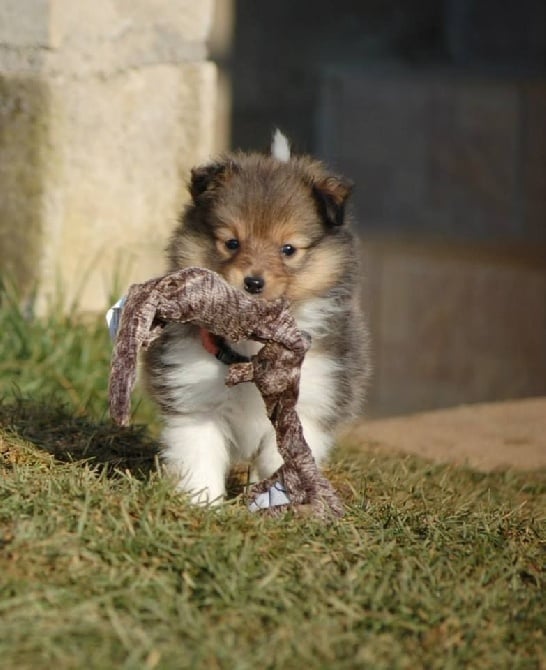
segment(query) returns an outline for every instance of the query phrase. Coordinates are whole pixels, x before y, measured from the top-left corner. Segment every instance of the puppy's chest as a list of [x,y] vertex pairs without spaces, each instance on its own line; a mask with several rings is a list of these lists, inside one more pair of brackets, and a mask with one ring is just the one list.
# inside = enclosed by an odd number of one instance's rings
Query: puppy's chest
[[198,338],[184,336],[177,338],[171,338],[163,349],[160,359],[160,365],[155,371],[155,376],[159,383],[155,385],[168,397],[168,404],[178,413],[211,412],[216,414],[230,409],[235,403],[248,401],[249,396],[257,395],[257,390],[253,389],[255,393],[250,392],[252,385],[246,384],[235,387],[227,387],[225,383],[228,366],[220,362],[210,353],[205,350]]
[[[225,383],[228,367],[205,350],[200,339],[184,330],[173,332],[162,351],[160,369],[155,369],[156,378],[160,382],[158,386],[167,397],[165,405],[170,406],[177,413],[209,412],[224,419],[228,423],[254,423],[257,417],[267,421],[263,401],[253,383],[246,383],[233,387],[227,387]],[[316,302],[297,315],[298,326],[312,334],[313,343],[306,357],[301,373],[299,406],[309,404],[316,406],[328,401],[334,380],[337,364],[331,352],[321,351],[320,341],[324,335],[324,330],[320,332],[330,305],[327,301]],[[253,341],[243,341],[231,345],[234,350],[246,356],[255,355],[262,345]]]
[[[170,342],[163,352],[161,359],[161,369],[155,371],[161,379],[161,386],[170,397],[170,403],[175,411],[184,413],[210,411],[223,414],[228,420],[230,416],[242,417],[265,413],[263,400],[253,383],[245,383],[229,388],[225,382],[228,370],[228,366],[220,362],[211,354],[205,351],[199,342],[191,337]],[[317,398],[326,392],[321,383],[331,381],[331,367],[330,358],[312,350],[308,354],[301,371],[300,390],[300,401],[311,395],[315,403]],[[248,356],[255,354],[261,345],[250,341],[244,341],[232,346],[238,353]]]

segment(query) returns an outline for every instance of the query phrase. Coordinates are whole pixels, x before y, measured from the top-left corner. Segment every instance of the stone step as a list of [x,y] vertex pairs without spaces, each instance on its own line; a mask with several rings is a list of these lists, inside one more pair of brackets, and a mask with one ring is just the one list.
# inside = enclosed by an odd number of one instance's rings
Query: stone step
[[416,455],[436,462],[463,465],[482,471],[510,469],[531,470],[546,468],[546,396],[522,400],[461,406],[449,409],[396,417],[358,422],[349,427],[341,437],[341,443],[366,446],[383,451],[388,450]]

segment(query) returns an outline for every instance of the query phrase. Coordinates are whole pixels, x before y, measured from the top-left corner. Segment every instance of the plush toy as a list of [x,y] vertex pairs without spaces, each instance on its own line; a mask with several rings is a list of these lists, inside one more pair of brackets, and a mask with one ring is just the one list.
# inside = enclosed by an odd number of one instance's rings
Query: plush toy
[[236,362],[228,366],[226,385],[254,382],[263,398],[267,414],[276,432],[277,446],[284,463],[270,478],[254,484],[249,491],[249,508],[273,515],[278,514],[289,508],[308,511],[322,519],[343,516],[343,507],[332,486],[318,468],[303,435],[302,427],[295,408],[298,397],[301,366],[311,339],[298,329],[284,299],[269,301],[251,298],[228,284],[216,273],[200,268],[190,268],[169,273],[165,276],[131,286],[124,304],[111,363],[109,395],[111,418],[121,426],[129,422],[130,398],[135,381],[139,349],[147,346],[158,336],[167,322],[193,322],[215,335],[235,342],[250,339],[263,343],[263,347],[247,362]]

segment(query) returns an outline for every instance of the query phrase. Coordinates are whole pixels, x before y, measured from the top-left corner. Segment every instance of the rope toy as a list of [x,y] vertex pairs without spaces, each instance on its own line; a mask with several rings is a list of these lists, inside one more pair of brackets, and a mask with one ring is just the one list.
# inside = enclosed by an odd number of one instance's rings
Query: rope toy
[[262,396],[267,414],[276,432],[277,446],[284,463],[272,476],[251,486],[249,493],[249,509],[276,516],[288,509],[307,511],[322,520],[343,516],[343,506],[330,483],[318,468],[303,434],[302,426],[295,408],[298,398],[301,366],[310,344],[310,337],[298,329],[285,298],[269,301],[251,298],[227,283],[217,273],[201,268],[187,268],[130,287],[122,312],[111,363],[109,390],[110,415],[118,425],[125,426],[129,424],[130,398],[135,382],[138,354],[141,347],[147,347],[157,337],[168,322],[192,322],[216,335],[233,341],[254,340],[265,345],[247,362],[235,362],[228,367],[226,383],[229,387],[244,382],[253,382]]

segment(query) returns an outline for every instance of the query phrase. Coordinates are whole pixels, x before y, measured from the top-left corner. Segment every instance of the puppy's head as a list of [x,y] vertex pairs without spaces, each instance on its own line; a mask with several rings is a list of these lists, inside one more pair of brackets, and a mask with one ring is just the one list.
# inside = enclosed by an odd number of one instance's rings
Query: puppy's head
[[298,301],[322,295],[342,280],[352,253],[352,238],[345,229],[345,204],[352,186],[346,179],[328,173],[322,164],[307,157],[290,158],[285,152],[274,151],[272,156],[256,154],[234,154],[193,170],[189,187],[192,198],[170,243],[169,252],[172,269],[194,266],[206,267],[219,273],[231,284],[251,295],[271,299],[281,296]]

